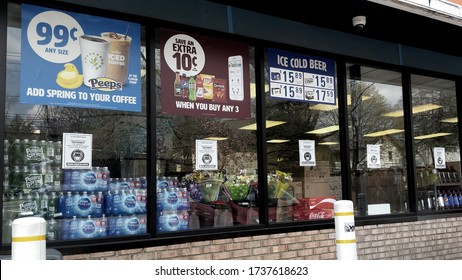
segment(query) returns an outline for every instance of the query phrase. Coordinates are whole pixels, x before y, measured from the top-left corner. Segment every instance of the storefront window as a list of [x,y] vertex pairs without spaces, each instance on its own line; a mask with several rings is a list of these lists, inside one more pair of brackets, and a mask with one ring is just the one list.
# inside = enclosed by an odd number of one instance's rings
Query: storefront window
[[459,208],[462,204],[462,198],[460,178],[460,154],[457,109],[455,85],[454,81],[419,75],[411,75],[413,118],[413,133],[416,169],[417,205],[417,211],[429,211]]
[[352,196],[355,208],[359,216],[408,212],[408,206],[404,131],[403,104],[401,82],[401,73],[352,64],[347,64],[347,89],[349,145],[352,188]]
[[[138,24],[34,6],[10,4],[8,11],[7,57],[7,72],[5,98],[5,120],[3,198],[2,244],[11,242],[11,224],[15,219],[26,216],[40,216],[47,220],[47,241],[111,237],[146,233],[147,163],[147,122],[145,81],[146,65],[145,42],[141,40],[144,29]],[[104,44],[104,48],[91,47],[87,50],[80,49],[79,45],[86,35],[90,42]],[[93,76],[89,66],[101,72]],[[104,36],[103,31],[111,31],[110,38]],[[88,62],[89,69],[83,69]],[[57,25],[55,17],[60,19]]]
[[342,190],[341,181],[338,101],[336,97],[336,63],[331,59],[270,49],[267,55],[269,90],[266,94],[266,144],[268,179],[269,222],[274,223],[307,221],[333,218],[333,202],[342,197]]
[[238,225],[259,224],[257,173],[257,144],[256,129],[249,129],[247,125],[256,123],[255,87],[250,85],[255,81],[253,48],[241,43],[170,30],[160,30],[159,47],[156,51],[156,73],[162,73],[157,78],[160,85],[156,94],[156,125],[157,227],[158,233],[166,233],[227,227]]

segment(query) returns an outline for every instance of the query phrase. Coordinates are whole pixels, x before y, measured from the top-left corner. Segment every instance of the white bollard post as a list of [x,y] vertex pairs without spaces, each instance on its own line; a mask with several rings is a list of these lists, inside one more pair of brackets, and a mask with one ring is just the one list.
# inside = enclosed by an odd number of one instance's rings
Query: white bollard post
[[15,219],[12,224],[12,260],[46,260],[46,220],[40,217],[26,217]]
[[337,260],[358,260],[357,253],[355,231],[354,213],[353,206],[353,202],[348,200],[341,200],[334,202],[334,216],[335,226],[336,240]]

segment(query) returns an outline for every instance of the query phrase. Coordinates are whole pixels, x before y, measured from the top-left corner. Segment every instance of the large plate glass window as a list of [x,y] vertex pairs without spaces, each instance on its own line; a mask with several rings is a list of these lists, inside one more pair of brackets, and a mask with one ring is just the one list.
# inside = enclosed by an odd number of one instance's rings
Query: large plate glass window
[[460,159],[460,150],[455,82],[451,80],[419,75],[411,75],[412,93],[413,136],[416,170],[417,211],[429,211],[458,208],[462,206],[462,199],[460,175],[461,170]]
[[267,79],[269,87],[266,93],[266,134],[268,206],[269,223],[296,222],[303,222],[333,218],[333,203],[342,197],[342,188],[341,184],[339,124],[338,103],[336,96],[336,63],[332,59],[273,49],[268,49],[267,56]]
[[156,52],[156,73],[161,73],[157,78],[159,86],[156,90],[156,125],[157,229],[158,233],[179,233],[191,230],[207,230],[238,225],[259,224],[257,176],[257,130],[242,129],[249,123],[255,123],[256,111],[255,101],[254,72],[253,48],[243,43],[174,30],[160,29]]
[[406,173],[406,167],[402,89],[401,84],[402,80],[401,73],[382,69],[354,64],[347,64],[347,91],[349,144],[352,191],[352,196],[356,212],[358,216],[400,213],[409,211],[407,178]]
[[47,241],[72,240],[146,234],[147,162],[147,142],[145,78],[146,57],[145,53],[144,28],[136,23],[30,5],[8,4],[7,50],[7,82],[5,92],[5,128],[4,151],[2,244],[11,243],[11,223],[18,218],[31,215],[44,217],[47,222]]

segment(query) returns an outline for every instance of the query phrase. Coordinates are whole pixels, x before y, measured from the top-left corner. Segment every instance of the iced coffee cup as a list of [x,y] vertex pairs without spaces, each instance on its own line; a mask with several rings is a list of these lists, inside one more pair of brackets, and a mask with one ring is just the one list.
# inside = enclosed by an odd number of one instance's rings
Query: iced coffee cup
[[82,68],[83,72],[84,80],[84,84],[91,87],[91,80],[94,79],[101,78],[106,76],[106,72],[108,52],[110,42],[102,37],[89,35],[82,35],[79,39],[81,51]]
[[108,65],[106,71],[106,77],[110,78],[125,85],[127,79],[130,53],[130,49],[132,38],[128,36],[121,34],[113,32],[102,32],[101,36],[111,42],[110,43],[108,54]]

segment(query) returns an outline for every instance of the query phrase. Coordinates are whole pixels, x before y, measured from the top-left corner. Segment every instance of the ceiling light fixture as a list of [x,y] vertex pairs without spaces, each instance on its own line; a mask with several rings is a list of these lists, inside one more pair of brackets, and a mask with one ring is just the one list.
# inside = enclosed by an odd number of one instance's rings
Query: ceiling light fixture
[[[286,123],[287,122],[279,121],[275,121],[267,120],[266,123],[266,128],[270,128],[276,126]],[[247,125],[240,128],[238,129],[247,130],[257,130],[256,123],[252,123],[254,124]]]
[[314,130],[306,132],[308,134],[323,134],[336,131],[339,130],[339,126],[337,125],[333,125],[335,126],[330,126],[319,129]]

